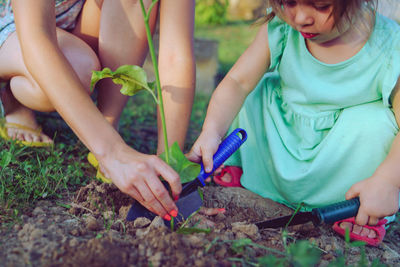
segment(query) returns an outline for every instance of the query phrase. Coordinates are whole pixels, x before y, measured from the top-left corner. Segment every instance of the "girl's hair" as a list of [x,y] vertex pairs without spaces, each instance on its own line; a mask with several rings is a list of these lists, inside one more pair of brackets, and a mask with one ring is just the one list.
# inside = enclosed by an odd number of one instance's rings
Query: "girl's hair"
[[[342,19],[346,19],[350,21],[353,16],[359,12],[364,4],[372,10],[376,10],[377,2],[379,0],[330,0],[333,6],[333,10],[331,14],[334,17],[335,25],[339,25]],[[276,16],[283,18],[283,4],[286,0],[268,0],[268,8],[270,8],[271,12],[269,12],[263,20],[264,22],[268,22]],[[308,2],[319,1],[317,0],[296,0],[298,1],[307,3]]]

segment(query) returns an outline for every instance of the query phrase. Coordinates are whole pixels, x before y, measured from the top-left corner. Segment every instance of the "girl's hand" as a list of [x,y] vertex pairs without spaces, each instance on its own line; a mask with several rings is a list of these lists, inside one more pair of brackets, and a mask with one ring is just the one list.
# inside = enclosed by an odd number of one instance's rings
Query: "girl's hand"
[[356,223],[359,225],[363,225],[367,224],[372,225],[376,225],[381,218],[395,214],[399,208],[399,188],[380,176],[375,174],[369,178],[359,182],[353,185],[346,194],[346,199],[350,199],[359,196],[360,200],[360,207],[356,219]]
[[204,170],[207,172],[211,172],[213,168],[213,156],[216,152],[220,143],[221,143],[222,139],[216,132],[208,131],[202,131],[202,132],[196,141],[188,154],[186,155],[189,160],[198,163],[202,161],[204,166]]
[[179,195],[182,189],[179,176],[172,168],[161,159],[154,155],[143,154],[134,150],[127,146],[120,149],[116,149],[114,155],[107,155],[103,158],[99,157],[101,170],[105,176],[111,178],[114,184],[124,193],[129,195],[141,203],[145,207],[168,221],[172,215],[174,217],[178,214],[178,210],[168,191],[160,180],[160,176],[169,183],[172,192],[172,196],[175,200]]

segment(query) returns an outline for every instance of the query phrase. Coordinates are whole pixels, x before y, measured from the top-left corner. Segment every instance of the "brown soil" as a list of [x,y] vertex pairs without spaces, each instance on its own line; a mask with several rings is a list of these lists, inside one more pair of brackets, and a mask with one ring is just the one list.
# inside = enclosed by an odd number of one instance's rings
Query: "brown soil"
[[[281,230],[274,229],[262,230],[257,229],[253,222],[290,214],[293,212],[286,207],[263,198],[241,188],[229,188],[208,186],[203,189],[204,193],[205,206],[226,208],[226,213],[207,217],[208,223],[204,219],[194,226],[201,228],[212,228],[210,233],[179,234],[170,230],[158,216],[152,221],[140,218],[133,222],[126,222],[125,217],[132,202],[130,198],[122,194],[115,186],[93,182],[78,191],[73,198],[63,201],[72,207],[68,209],[54,201],[41,201],[31,213],[22,216],[22,222],[11,229],[0,229],[0,265],[5,266],[159,266],[231,266],[235,264],[241,266],[246,260],[251,261],[260,256],[273,253],[276,257],[280,256],[264,249],[251,246],[241,250],[233,248],[233,241],[245,238],[251,239],[253,243],[281,251],[285,251],[283,243],[284,237]],[[288,242],[303,239],[311,241],[322,255],[318,266],[326,266],[344,252],[345,242],[326,225],[316,228],[311,224],[288,228]],[[398,223],[392,225],[387,234],[383,243],[378,247],[365,247],[367,261],[372,262],[375,258],[390,266],[400,266],[400,228]],[[351,247],[346,250],[347,264],[353,264],[359,261],[362,248]],[[191,222],[193,224],[199,220],[200,216],[195,216]]]

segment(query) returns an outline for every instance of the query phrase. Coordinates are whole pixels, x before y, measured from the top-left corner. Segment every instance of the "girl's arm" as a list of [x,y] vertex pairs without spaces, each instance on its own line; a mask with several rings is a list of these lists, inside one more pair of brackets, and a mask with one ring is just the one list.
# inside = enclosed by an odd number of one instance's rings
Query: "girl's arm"
[[[354,184],[346,194],[346,200],[358,196],[360,197],[360,207],[356,219],[356,223],[360,225],[370,224],[371,225],[375,225],[378,221],[381,218],[395,214],[399,208],[400,174],[400,134],[398,133],[393,142],[391,148],[387,157],[380,165],[372,176],[367,179]],[[393,109],[396,119],[398,125],[400,125],[400,94],[397,92],[400,88],[400,77],[394,90],[395,94],[393,98]]]
[[207,114],[200,137],[197,140],[188,156],[192,161],[198,161],[202,158],[206,171],[212,171],[212,155],[216,152],[218,145],[228,129],[241,107],[246,97],[255,87],[270,65],[270,53],[268,39],[268,24],[263,24],[260,28],[256,37],[252,43],[240,57],[226,76],[218,86],[213,94],[208,107]]
[[[183,148],[192,108],[195,89],[195,62],[193,45],[194,19],[194,12],[195,0],[164,0],[160,2],[160,29],[159,52],[159,60],[160,80],[161,80],[169,144],[177,141],[181,148]],[[159,127],[158,152],[161,153],[164,147],[164,140],[162,136],[161,124],[159,119]]]
[[64,119],[80,139],[96,156],[99,160],[105,175],[113,180],[120,190],[135,198],[152,211],[163,216],[172,210],[176,210],[176,206],[170,197],[167,191],[158,178],[160,174],[170,183],[174,195],[178,195],[181,189],[178,175],[166,164],[156,156],[144,155],[128,147],[114,129],[103,117],[91,100],[72,67],[63,54],[58,45],[55,25],[54,2],[46,0],[27,1],[21,0],[13,0],[12,2],[16,25],[25,64],[28,70],[44,92],[54,107]]

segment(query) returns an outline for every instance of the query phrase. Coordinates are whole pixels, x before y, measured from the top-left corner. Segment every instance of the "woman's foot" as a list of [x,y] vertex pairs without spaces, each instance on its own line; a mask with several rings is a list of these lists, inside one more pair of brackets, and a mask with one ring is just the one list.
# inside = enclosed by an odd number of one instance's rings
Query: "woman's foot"
[[36,121],[33,111],[20,104],[12,95],[9,88],[1,90],[1,100],[3,104],[5,113],[5,124],[4,124],[6,136],[11,139],[18,141],[27,142],[31,142],[48,144],[52,144],[53,140],[45,134],[41,132],[40,128]]

